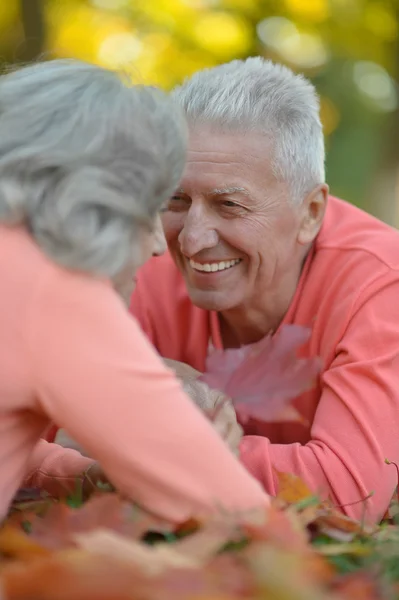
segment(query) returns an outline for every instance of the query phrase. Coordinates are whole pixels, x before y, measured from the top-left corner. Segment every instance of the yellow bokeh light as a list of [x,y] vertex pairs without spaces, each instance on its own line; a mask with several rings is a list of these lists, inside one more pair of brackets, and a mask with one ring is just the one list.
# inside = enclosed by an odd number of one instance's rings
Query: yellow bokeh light
[[102,64],[99,55],[99,49],[102,43],[112,36],[124,34],[131,34],[131,26],[121,18],[97,10],[88,6],[72,6],[66,3],[58,3],[58,7],[49,12],[48,19],[50,23],[51,36],[49,40],[50,47],[55,55],[73,57],[92,62]]
[[98,52],[98,58],[100,63],[105,66],[111,68],[125,68],[139,57],[142,51],[142,43],[133,33],[125,32],[120,33],[116,33],[106,38],[100,45]]
[[211,9],[215,7],[215,4],[217,4],[217,0],[180,0],[180,3],[196,10],[207,9]]
[[130,0],[91,0],[91,4],[96,7],[103,9],[110,10],[118,10],[122,9],[126,7],[130,4]]
[[198,8],[182,0],[157,0],[155,1],[148,1],[143,3],[142,8],[143,14],[146,14],[150,18],[153,23],[159,23],[173,29],[178,23],[180,27],[189,22],[194,22],[198,12]]
[[188,51],[177,44],[174,38],[164,51],[153,55],[152,60],[148,60],[148,56],[144,46],[143,51],[136,64],[142,78],[145,83],[159,86],[166,89],[170,89],[174,85],[180,82],[186,77],[199,70],[208,67],[213,66],[217,63],[210,55],[203,52],[194,50]]
[[321,22],[327,19],[330,15],[330,7],[329,0],[285,0],[285,4],[287,9],[294,17],[301,18],[307,21],[316,22]]
[[136,81],[138,72],[141,81],[147,84],[165,86],[170,78],[170,72],[167,67],[168,62],[174,59],[173,53],[174,49],[171,36],[165,33],[152,33],[142,36],[141,40],[142,48],[140,54],[131,66],[134,70],[135,79]]
[[306,69],[318,68],[325,64],[328,59],[328,53],[327,48],[320,36],[315,33],[311,33],[301,32],[295,24],[295,23],[283,17],[270,17],[258,23],[257,30],[258,37],[263,44],[276,52],[286,61],[298,67]]
[[372,3],[365,7],[364,18],[365,26],[376,35],[388,41],[396,39],[398,32],[398,23],[395,15],[392,9],[380,3]]
[[226,12],[218,11],[203,14],[198,18],[194,27],[193,36],[198,45],[222,59],[243,53],[247,52],[251,46],[252,36],[251,30],[247,22],[243,19]]
[[282,40],[278,50],[281,56],[287,61],[301,68],[308,69],[319,67],[325,64],[328,58],[327,50],[323,42],[320,37],[314,34],[298,32],[298,35],[288,37]]
[[338,108],[331,99],[324,96],[320,97],[320,116],[323,127],[324,134],[328,136],[336,129],[340,121],[340,114]]
[[238,10],[244,13],[248,13],[253,12],[257,9],[259,4],[259,0],[220,0],[220,6],[227,9]]

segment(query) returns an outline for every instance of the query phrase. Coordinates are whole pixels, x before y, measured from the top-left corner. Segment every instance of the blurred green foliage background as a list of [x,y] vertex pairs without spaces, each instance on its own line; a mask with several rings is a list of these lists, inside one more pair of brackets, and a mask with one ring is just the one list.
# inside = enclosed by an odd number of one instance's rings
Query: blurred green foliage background
[[0,59],[3,65],[31,61],[40,58],[75,57],[113,68],[122,68],[132,73],[136,80],[156,84],[168,89],[196,70],[233,59],[259,54],[281,62],[302,73],[314,82],[321,97],[321,110],[327,145],[327,175],[332,193],[349,200],[395,226],[399,226],[399,115],[398,106],[399,56],[399,0],[0,0]]

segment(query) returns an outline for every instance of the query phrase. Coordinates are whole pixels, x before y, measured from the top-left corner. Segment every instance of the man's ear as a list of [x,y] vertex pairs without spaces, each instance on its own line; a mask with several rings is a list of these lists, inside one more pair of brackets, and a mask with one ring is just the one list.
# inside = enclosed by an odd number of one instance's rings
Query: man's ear
[[299,244],[304,245],[310,244],[315,238],[320,230],[323,221],[328,197],[329,189],[327,184],[320,184],[310,192],[304,200],[301,209],[301,221],[297,239]]

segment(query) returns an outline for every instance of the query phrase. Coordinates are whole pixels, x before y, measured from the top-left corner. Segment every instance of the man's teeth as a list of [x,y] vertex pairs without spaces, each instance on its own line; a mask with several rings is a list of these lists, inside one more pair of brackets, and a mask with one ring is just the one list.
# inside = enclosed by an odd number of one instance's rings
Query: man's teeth
[[226,261],[222,261],[218,263],[212,262],[214,263],[198,263],[190,259],[190,266],[194,269],[199,271],[208,272],[213,272],[225,270],[230,268],[239,263],[241,259],[235,259]]

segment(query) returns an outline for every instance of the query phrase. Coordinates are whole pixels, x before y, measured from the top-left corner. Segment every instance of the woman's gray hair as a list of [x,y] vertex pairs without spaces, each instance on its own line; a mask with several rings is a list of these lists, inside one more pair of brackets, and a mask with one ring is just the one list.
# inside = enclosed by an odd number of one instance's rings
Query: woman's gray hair
[[176,187],[184,168],[187,132],[183,113],[167,95],[155,88],[129,85],[120,74],[75,60],[55,60],[28,66],[0,77],[0,221],[12,224],[24,224],[46,254],[63,266],[113,278],[134,260],[134,245],[138,250],[140,233],[143,227],[150,227],[157,212]]
[[298,202],[315,186],[325,181],[325,154],[323,133],[319,115],[319,101],[313,85],[302,76],[294,74],[290,69],[259,57],[253,57],[244,61],[238,60],[198,72],[186,80],[172,92],[176,101],[184,109],[190,125],[209,124],[221,130],[243,132],[252,131],[266,136],[273,143],[273,157],[272,166],[275,176],[279,179],[287,182],[290,186],[292,202]]

